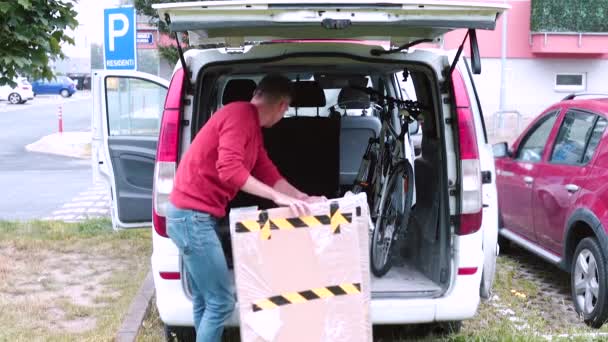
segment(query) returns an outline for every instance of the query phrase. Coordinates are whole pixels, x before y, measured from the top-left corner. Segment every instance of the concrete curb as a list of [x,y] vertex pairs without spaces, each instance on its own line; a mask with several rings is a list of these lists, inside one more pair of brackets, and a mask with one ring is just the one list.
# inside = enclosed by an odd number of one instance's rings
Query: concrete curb
[[115,342],[131,342],[136,340],[138,333],[146,314],[151,299],[154,293],[154,283],[152,273],[153,272],[149,271],[137,293],[130,305],[127,313],[123,320],[120,328],[117,333]]
[[25,146],[25,149],[30,152],[34,152],[58,155],[69,157],[85,159],[91,159],[91,132],[64,132],[63,134],[55,133],[45,136],[34,142]]

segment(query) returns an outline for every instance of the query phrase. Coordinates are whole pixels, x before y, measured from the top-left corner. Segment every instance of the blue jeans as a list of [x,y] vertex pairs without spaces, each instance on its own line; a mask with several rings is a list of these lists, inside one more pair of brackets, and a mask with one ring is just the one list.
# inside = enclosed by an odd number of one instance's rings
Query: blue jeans
[[206,213],[182,209],[169,205],[167,216],[167,232],[169,236],[179,249],[189,279],[192,294],[194,321],[198,342],[204,342],[221,341],[225,321],[231,316],[235,305],[234,291],[223,250],[216,231],[218,224],[218,219]]

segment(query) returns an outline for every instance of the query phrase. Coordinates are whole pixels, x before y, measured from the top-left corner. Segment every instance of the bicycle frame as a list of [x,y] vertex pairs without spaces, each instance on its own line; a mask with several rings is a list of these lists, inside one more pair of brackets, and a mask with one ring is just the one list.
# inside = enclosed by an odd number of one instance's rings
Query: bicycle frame
[[[388,121],[394,119],[390,117],[390,113],[386,113],[386,118],[382,122],[382,127],[380,136],[380,140],[385,142],[383,147],[380,151],[380,171],[381,183],[378,200],[390,194],[386,193],[388,185],[387,179],[393,171],[397,164],[406,159],[403,152],[404,148],[404,145],[409,138],[406,130],[408,125],[402,125],[401,133],[397,133],[393,126],[393,125]],[[373,211],[376,213],[381,213],[384,208],[376,203],[383,203],[383,201],[376,201],[375,198]],[[402,206],[404,205],[403,196],[401,196],[400,202]]]
[[[420,112],[417,102],[409,101],[400,101],[393,98],[383,97],[380,115],[381,129],[378,137],[370,139],[353,188],[354,192],[361,191],[364,187],[369,196],[368,201],[373,224],[370,224],[371,252],[371,264],[372,272],[377,276],[383,276],[391,267],[391,251],[394,243],[400,235],[405,233],[403,224],[408,222],[414,188],[413,181],[413,171],[407,157],[411,155],[405,144],[407,143],[410,148],[408,123],[412,114],[415,119]],[[397,132],[394,125],[398,120],[401,130]],[[406,116],[401,113],[401,109],[409,110]],[[395,116],[395,107],[400,110],[400,115]],[[377,164],[372,164],[374,157]],[[370,91],[378,95],[374,90]]]
[[[366,153],[371,153],[375,155],[377,164],[373,166],[362,164],[357,177],[358,183],[355,184],[355,192],[360,191],[361,183],[362,178],[368,178],[370,182],[364,182],[366,186],[371,186],[369,193],[372,197],[369,201],[372,218],[376,218],[377,214],[383,209],[378,207],[380,200],[386,191],[386,180],[396,165],[405,159],[404,152],[404,144],[409,142],[406,124],[402,124],[401,132],[397,133],[391,122],[394,118],[389,110],[382,110],[380,117],[382,125],[378,138],[374,139],[370,139]],[[373,174],[369,178],[369,173]]]

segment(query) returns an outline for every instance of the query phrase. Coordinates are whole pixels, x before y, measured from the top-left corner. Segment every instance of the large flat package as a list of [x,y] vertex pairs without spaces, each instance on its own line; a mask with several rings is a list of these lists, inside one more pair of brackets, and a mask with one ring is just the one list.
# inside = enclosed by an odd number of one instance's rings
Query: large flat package
[[294,217],[288,208],[279,208],[262,211],[251,209],[237,209],[230,212],[230,222],[241,334],[241,340],[245,342],[260,341],[312,342],[317,341],[372,341],[372,331],[369,308],[370,298],[369,253],[368,249],[369,219],[368,209],[365,194],[358,194],[313,205],[311,216]]

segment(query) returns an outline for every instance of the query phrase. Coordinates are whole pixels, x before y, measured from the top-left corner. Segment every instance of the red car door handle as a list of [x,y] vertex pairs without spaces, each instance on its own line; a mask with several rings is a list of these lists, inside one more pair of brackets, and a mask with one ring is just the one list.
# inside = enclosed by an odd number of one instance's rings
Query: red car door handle
[[573,193],[577,192],[580,189],[579,186],[578,186],[574,184],[567,184],[565,187],[568,192]]
[[531,184],[533,182],[533,178],[529,176],[527,176],[523,178],[524,182],[527,184]]

